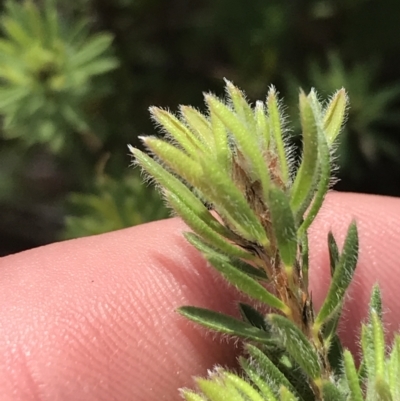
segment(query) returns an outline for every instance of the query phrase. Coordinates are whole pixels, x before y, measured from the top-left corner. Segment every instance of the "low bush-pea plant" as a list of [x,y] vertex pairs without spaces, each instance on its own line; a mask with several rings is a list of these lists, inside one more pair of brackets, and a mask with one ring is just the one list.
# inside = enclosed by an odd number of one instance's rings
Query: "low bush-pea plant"
[[344,122],[348,100],[344,89],[337,91],[326,104],[321,104],[314,89],[308,95],[300,90],[299,105],[303,145],[301,162],[296,163],[287,142],[283,108],[274,87],[270,88],[265,102],[259,100],[252,106],[241,91],[230,82],[226,82],[227,100],[221,100],[211,94],[205,94],[207,115],[189,106],[181,106],[178,117],[160,108],[150,108],[153,118],[166,134],[166,140],[148,136],[141,139],[154,157],[130,146],[135,161],[159,186],[167,203],[186,223],[192,231],[184,234],[186,238],[224,278],[255,302],[239,303],[241,319],[193,306],[181,306],[179,313],[202,326],[243,340],[245,350],[239,360],[242,371],[236,374],[218,366],[205,378],[196,379],[198,390],[182,389],[181,394],[186,401],[289,401],[400,400],[400,337],[396,336],[390,352],[385,348],[380,291],[375,286],[371,297],[368,320],[361,327],[362,360],[358,368],[350,351],[343,348],[337,335],[337,328],[346,292],[356,268],[358,253],[358,238],[356,222],[350,224],[343,246],[340,251],[331,232],[327,238],[330,255],[331,283],[320,310],[315,312],[309,287],[308,230],[320,209],[331,182],[335,144]]

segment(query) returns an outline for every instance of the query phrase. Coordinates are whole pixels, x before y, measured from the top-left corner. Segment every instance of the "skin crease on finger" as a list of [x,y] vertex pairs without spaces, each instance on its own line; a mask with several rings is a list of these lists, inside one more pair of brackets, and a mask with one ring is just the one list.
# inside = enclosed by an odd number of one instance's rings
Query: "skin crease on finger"
[[[186,226],[178,219],[170,219],[112,233],[54,244],[0,259],[0,300],[2,307],[0,318],[0,401],[17,400],[132,401],[178,400],[177,387],[193,386],[192,375],[203,375],[216,363],[231,366],[240,347],[235,341],[215,340],[216,336],[187,322],[174,311],[178,306],[189,304],[235,314],[237,295],[205,264],[200,256],[180,235]],[[331,229],[341,247],[349,223],[354,217],[359,225],[360,255],[355,280],[350,289],[340,333],[346,345],[354,351],[360,319],[364,318],[372,284],[378,280],[383,291],[385,318],[389,331],[397,330],[400,317],[396,312],[399,306],[397,294],[400,230],[400,199],[351,194],[330,193],[311,231],[310,279],[314,303],[318,309],[329,284],[328,253],[326,243],[327,232]]]

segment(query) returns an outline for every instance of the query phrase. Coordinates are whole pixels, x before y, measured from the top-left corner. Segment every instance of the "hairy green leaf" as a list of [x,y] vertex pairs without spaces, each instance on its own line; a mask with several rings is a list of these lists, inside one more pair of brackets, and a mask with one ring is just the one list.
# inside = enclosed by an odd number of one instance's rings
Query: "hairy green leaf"
[[206,401],[205,397],[198,394],[192,391],[185,389],[181,390],[181,392],[182,395],[186,401]]
[[238,390],[232,385],[228,385],[221,379],[211,380],[201,379],[197,379],[197,385],[206,396],[212,401],[225,401],[228,399],[231,401],[244,401],[244,398],[240,394]]
[[345,120],[346,109],[348,102],[348,98],[346,93],[343,88],[336,92],[330,101],[324,112],[324,117],[323,121],[327,139],[329,146],[333,143],[339,134]]
[[326,401],[347,401],[346,395],[338,388],[338,386],[329,381],[324,381],[322,385],[322,390],[323,400]]
[[321,368],[317,354],[310,342],[296,325],[285,317],[274,314],[268,315],[268,319],[275,328],[288,352],[297,363],[314,381],[321,377]]
[[260,180],[265,198],[267,198],[270,184],[270,179],[268,170],[265,166],[265,161],[261,152],[258,139],[255,134],[255,132],[251,132],[238,117],[235,113],[234,113],[224,104],[216,98],[210,95],[206,95],[206,100],[210,108],[210,110],[216,114],[230,131],[234,137],[239,148],[249,164],[252,168],[251,174],[254,181]]
[[214,148],[214,143],[213,132],[210,123],[204,115],[192,107],[188,106],[180,106],[180,112],[187,125],[200,141],[202,141],[209,151],[212,151]]
[[178,312],[190,320],[212,330],[231,335],[236,336],[266,344],[270,344],[274,342],[266,332],[247,323],[227,315],[217,312],[211,311],[207,309],[190,306],[179,307]]
[[209,108],[209,112],[213,137],[214,141],[213,152],[215,156],[223,170],[228,172],[228,169],[231,165],[231,152],[229,147],[227,130],[223,122],[216,112],[213,108]]
[[225,237],[230,238],[230,231],[219,222],[217,220],[197,197],[178,179],[150,157],[138,149],[129,146],[129,149],[135,158],[135,162],[156,180],[158,184],[159,184],[179,198],[193,214],[197,216],[212,230]]
[[226,79],[225,80],[227,93],[228,93],[232,103],[234,109],[238,115],[245,124],[249,130],[249,132],[256,132],[256,126],[254,114],[252,109],[249,104],[246,100],[243,92]]
[[212,226],[209,225],[207,220],[202,219],[200,216],[196,215],[190,207],[172,192],[165,192],[165,197],[168,202],[191,229],[198,234],[202,236],[210,243],[215,245],[224,252],[230,255],[250,260],[254,259],[254,255],[234,245],[223,237],[217,232],[213,230]]
[[336,309],[331,313],[331,317],[330,318],[323,326],[322,335],[323,333],[323,338],[329,341],[336,334],[339,321],[341,315],[343,303],[339,303]]
[[286,269],[291,271],[297,256],[297,241],[295,221],[289,202],[287,195],[280,189],[276,187],[270,188],[269,199],[269,207],[271,215],[273,227],[279,250],[281,259],[285,265]]
[[192,185],[202,190],[201,179],[203,171],[199,163],[173,145],[163,140],[152,137],[141,137],[144,144],[169,167],[177,174]]
[[329,341],[328,358],[329,363],[333,372],[340,374],[342,371],[343,365],[342,367],[343,361],[343,348],[340,340],[338,335],[334,333]]
[[277,396],[279,390],[282,386],[287,388],[295,394],[296,394],[296,390],[290,382],[285,376],[267,356],[258,348],[250,344],[246,344],[245,347],[246,350],[252,358],[252,364],[247,365],[246,372],[253,372],[254,375],[261,374],[261,376],[266,378],[266,382],[270,384],[272,390],[276,390],[274,392]]
[[374,376],[375,368],[375,351],[373,338],[372,331],[372,327],[363,324],[361,330],[361,342],[363,359],[363,363],[365,366],[368,378],[372,378]]
[[228,372],[224,372],[223,375],[225,379],[225,383],[228,385],[233,385],[240,393],[244,395],[244,399],[251,401],[265,401],[263,397],[248,383],[236,375]]
[[308,288],[309,278],[309,251],[308,236],[306,232],[300,240],[301,261],[302,261],[301,265],[303,281],[305,287]]
[[[225,250],[219,247],[215,248],[218,244],[214,242],[213,246],[207,243],[199,236],[191,232],[187,232],[183,234],[187,240],[191,244],[202,253],[206,255],[209,254],[214,254],[228,261],[239,270],[248,275],[252,277],[257,279],[264,280],[267,278],[263,271],[246,263],[239,259],[234,257],[242,257],[248,259],[255,257],[253,255],[243,250],[244,254],[235,254],[236,250],[232,250],[226,247],[226,255],[220,253]],[[232,248],[235,246],[231,244]],[[240,251],[240,248],[237,249]]]
[[267,383],[265,379],[265,376],[260,374],[257,369],[250,365],[246,359],[240,356],[239,361],[242,368],[251,381],[258,389],[265,399],[269,401],[278,401],[274,393],[271,388]]
[[314,220],[321,207],[326,194],[329,188],[331,166],[330,153],[324,130],[323,130],[321,118],[321,106],[313,89],[308,96],[309,102],[314,114],[318,135],[318,168],[319,170],[318,183],[315,194],[306,216],[298,231],[298,236],[301,237],[308,229],[311,224]]
[[235,266],[231,264],[229,258],[213,253],[206,253],[205,256],[208,261],[224,276],[227,281],[234,285],[243,292],[250,296],[254,299],[262,302],[269,306],[277,309],[286,314],[290,313],[290,309],[278,298],[272,294],[259,283],[258,282],[241,271]]
[[[220,167],[211,163],[203,163],[202,168],[204,173],[202,176],[202,185],[198,187],[201,189],[203,194],[209,198],[213,202],[215,210],[223,217],[227,219],[233,225],[233,229],[245,238],[253,242],[257,242],[265,246],[269,246],[269,241],[266,233],[262,225],[246,200],[243,194],[236,186],[228,175],[222,171]],[[212,182],[209,181],[212,176]]]
[[331,231],[328,234],[328,245],[330,261],[330,267],[331,277],[333,277],[336,266],[338,264],[340,256],[339,253],[338,247],[334,237]]
[[250,305],[243,303],[239,303],[239,309],[243,319],[252,325],[259,328],[260,329],[270,332],[270,328],[267,328],[267,325],[263,315]]
[[358,234],[356,225],[354,221],[349,227],[342,252],[337,266],[334,273],[331,284],[329,288],[328,293],[318,314],[315,321],[315,329],[317,329],[328,320],[336,309],[342,302],[346,291],[352,279],[356,266],[358,254]]
[[306,95],[301,91],[299,96],[300,114],[302,130],[303,148],[302,160],[291,189],[291,197],[290,204],[296,216],[300,213],[300,219],[308,206],[313,194],[314,179],[315,173],[316,175],[318,148],[318,130],[312,108]]
[[374,372],[377,377],[385,375],[385,343],[383,327],[382,323],[376,311],[372,309],[370,319],[372,327],[372,331],[374,346],[374,356],[375,360],[374,367]]
[[193,157],[197,156],[199,152],[205,152],[208,150],[197,137],[191,132],[189,128],[182,123],[179,119],[167,111],[156,107],[151,107],[150,111],[154,120],[164,128],[165,132],[177,142],[187,153]]
[[262,144],[263,148],[268,149],[271,140],[270,135],[270,127],[267,115],[265,109],[263,101],[257,101],[256,104],[254,113],[256,122],[256,130],[258,138],[262,140]]
[[279,102],[277,97],[278,95],[274,86],[271,86],[267,96],[267,104],[270,127],[271,136],[274,138],[274,142],[278,156],[279,162],[280,173],[281,173],[283,182],[287,184],[289,177],[289,170],[285,145],[283,133],[283,123],[279,105]]
[[343,353],[344,368],[348,386],[350,391],[351,397],[351,401],[363,401],[363,397],[362,392],[359,381],[353,357],[349,350],[345,350]]
[[382,308],[382,301],[380,289],[378,285],[376,283],[373,288],[371,296],[369,308],[370,311],[370,315],[372,310],[375,310],[380,320],[382,320],[383,311]]

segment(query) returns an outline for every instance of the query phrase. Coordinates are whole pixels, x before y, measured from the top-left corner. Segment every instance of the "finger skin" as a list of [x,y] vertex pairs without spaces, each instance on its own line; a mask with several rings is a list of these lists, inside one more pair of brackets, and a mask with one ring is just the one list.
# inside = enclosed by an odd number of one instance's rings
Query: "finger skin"
[[229,296],[221,288],[221,280],[214,280],[212,270],[208,268],[195,250],[185,242],[181,235],[184,226],[178,218],[99,236],[60,243],[5,258],[0,263],[0,301],[2,306],[0,345],[0,387],[3,391],[3,400],[144,400],[172,400],[178,398],[177,387],[191,384],[191,375],[202,374],[216,362],[233,363],[232,347],[212,341],[212,336],[205,338],[200,330],[195,329],[175,312],[177,307],[186,304],[198,304],[218,310],[227,309],[232,313],[234,305]]
[[[190,304],[234,314],[237,294],[205,264],[201,257],[182,237],[181,232],[187,228],[179,219],[170,219],[108,234],[54,244],[0,259],[0,356],[0,401],[17,400],[119,400],[149,401],[179,399],[177,387],[193,386],[192,375],[203,375],[216,363],[232,366],[240,347],[233,342],[215,340],[215,336],[190,324],[175,312],[178,306]],[[329,261],[326,243],[327,232],[331,229],[341,247],[348,225],[354,217],[357,221],[360,235],[360,256],[354,283],[351,287],[341,330],[345,343],[353,348],[360,319],[364,318],[372,284],[378,280],[382,288],[386,312],[385,317],[389,330],[397,329],[400,318],[397,313],[399,302],[397,295],[400,229],[400,200],[390,198],[362,195],[331,193],[310,232],[311,287],[316,307],[320,305],[329,283]]]

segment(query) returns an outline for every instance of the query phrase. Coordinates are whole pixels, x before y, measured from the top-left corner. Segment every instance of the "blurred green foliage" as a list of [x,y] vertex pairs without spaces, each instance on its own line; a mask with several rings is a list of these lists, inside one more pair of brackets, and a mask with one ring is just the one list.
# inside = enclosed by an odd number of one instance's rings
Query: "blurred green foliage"
[[82,107],[98,94],[99,88],[92,80],[95,76],[101,75],[117,67],[118,63],[115,57],[104,55],[110,48],[113,35],[106,33],[99,33],[95,35],[89,35],[87,22],[83,20],[68,25],[63,23],[52,0],[48,0],[42,10],[30,0],[20,4],[10,0],[5,4],[5,11],[1,19],[1,23],[5,37],[0,40],[0,114],[4,116],[3,133],[5,138],[22,137],[22,143],[29,145],[40,143],[46,144],[51,152],[58,152],[64,145],[69,136],[74,132],[91,132],[91,125],[88,117]]
[[[1,3],[3,37],[0,41],[0,112],[3,122],[0,134],[0,209],[15,215],[14,221],[23,229],[27,212],[41,220],[49,238],[74,237],[118,228],[161,217],[156,212],[160,201],[152,191],[129,179],[126,143],[138,144],[137,136],[154,132],[147,109],[151,104],[174,109],[181,103],[201,107],[203,90],[221,94],[224,76],[244,89],[251,99],[263,97],[273,82],[289,104],[288,111],[292,121],[297,121],[296,94],[300,85],[307,91],[314,85],[322,95],[344,85],[348,91],[351,105],[346,132],[343,138],[339,189],[400,195],[400,93],[400,38],[397,33],[400,4],[397,0],[253,0],[249,2],[237,0],[80,0],[73,2],[50,0],[8,0]],[[97,172],[106,155],[110,155],[101,180]],[[0,240],[8,234],[0,215]],[[32,236],[29,247],[42,243]],[[21,249],[17,244],[2,253]],[[126,211],[119,215],[111,209]],[[48,217],[42,210],[52,210]],[[131,198],[125,205],[124,196]],[[295,131],[293,141],[299,140]]]
[[151,191],[144,185],[141,177],[137,174],[129,174],[118,180],[112,178],[104,175],[97,177],[92,193],[73,193],[69,195],[69,211],[70,215],[66,217],[64,234],[65,238],[74,238],[81,236],[93,235],[115,230],[136,225],[147,222],[150,218],[156,220],[166,218],[168,215],[163,203],[156,192]]

